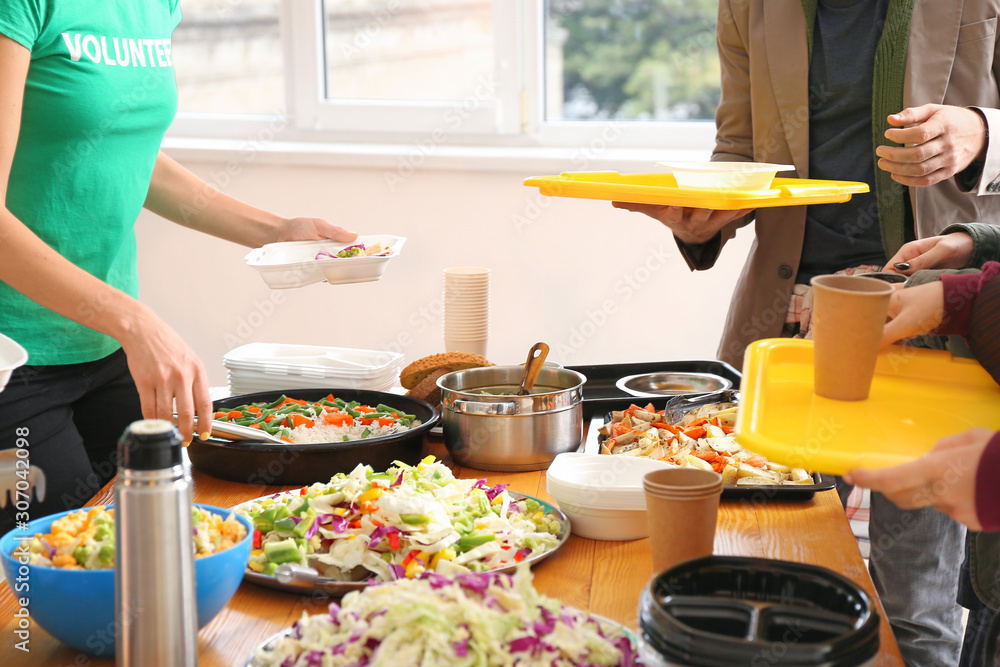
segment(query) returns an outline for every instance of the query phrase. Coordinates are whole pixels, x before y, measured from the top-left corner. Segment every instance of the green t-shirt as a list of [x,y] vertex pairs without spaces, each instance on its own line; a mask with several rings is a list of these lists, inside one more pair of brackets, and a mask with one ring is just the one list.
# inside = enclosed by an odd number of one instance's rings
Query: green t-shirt
[[[6,198],[7,209],[61,255],[98,278],[135,297],[138,293],[134,224],[148,192],[153,166],[164,134],[176,111],[177,97],[171,54],[171,34],[181,18],[177,0],[4,0],[0,9],[0,33],[31,50],[19,137],[13,161]],[[103,358],[119,348],[115,340],[42,307],[0,281],[0,330],[27,348],[31,365],[79,363]],[[85,321],[97,317],[94,304],[81,304],[77,315]]]

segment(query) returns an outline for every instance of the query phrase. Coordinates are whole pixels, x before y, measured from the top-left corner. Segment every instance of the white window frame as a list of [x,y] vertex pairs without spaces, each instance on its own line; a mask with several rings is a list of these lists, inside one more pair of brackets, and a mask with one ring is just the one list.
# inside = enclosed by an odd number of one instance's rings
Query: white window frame
[[444,145],[495,149],[499,147],[587,150],[597,147],[603,152],[621,150],[631,151],[647,149],[668,154],[705,154],[714,146],[715,127],[712,121],[545,121],[545,33],[544,0],[493,0],[496,91],[493,101],[478,101],[473,109],[456,102],[333,100],[325,97],[324,18],[322,0],[282,0],[280,19],[284,58],[286,110],[266,115],[179,113],[167,136],[171,138],[224,142],[263,134],[290,146],[338,143],[365,144],[372,146],[410,145],[441,129],[449,113],[461,112],[464,118],[457,128],[449,123]]

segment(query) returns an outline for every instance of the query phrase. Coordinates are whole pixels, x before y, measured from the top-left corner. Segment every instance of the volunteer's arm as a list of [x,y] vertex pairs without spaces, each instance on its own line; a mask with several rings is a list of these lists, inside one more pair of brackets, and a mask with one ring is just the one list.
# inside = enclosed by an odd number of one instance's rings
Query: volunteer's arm
[[233,242],[252,247],[259,247],[271,242],[328,239],[349,243],[357,238],[357,233],[347,231],[320,218],[303,217],[285,218],[249,205],[225,194],[210,186],[161,151],[156,161],[145,203],[147,209],[177,223]]
[[177,401],[182,437],[190,441],[193,431],[192,417],[195,412],[205,425],[212,415],[205,370],[199,359],[177,334],[144,305],[72,264],[44,242],[6,208],[6,196],[14,153],[19,133],[24,89],[31,53],[23,46],[0,34],[0,279],[30,299],[55,312],[116,339],[125,351],[130,369],[138,387],[144,416],[171,419],[174,397]]

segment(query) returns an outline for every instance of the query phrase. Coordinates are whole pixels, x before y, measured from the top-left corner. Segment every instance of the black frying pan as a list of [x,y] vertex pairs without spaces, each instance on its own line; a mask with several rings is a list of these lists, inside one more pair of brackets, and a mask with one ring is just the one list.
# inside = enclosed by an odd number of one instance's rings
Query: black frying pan
[[352,389],[316,388],[243,394],[214,401],[215,411],[257,402],[273,402],[283,394],[296,399],[315,401],[330,394],[341,399],[370,405],[385,404],[415,415],[422,424],[403,432],[386,436],[343,442],[296,444],[257,443],[246,441],[229,441],[213,438],[202,442],[196,437],[187,449],[192,465],[203,472],[219,478],[242,483],[272,485],[304,485],[326,481],[338,472],[348,473],[360,463],[370,465],[376,471],[386,470],[396,460],[413,465],[423,457],[423,437],[439,419],[438,409],[422,400],[385,392]]

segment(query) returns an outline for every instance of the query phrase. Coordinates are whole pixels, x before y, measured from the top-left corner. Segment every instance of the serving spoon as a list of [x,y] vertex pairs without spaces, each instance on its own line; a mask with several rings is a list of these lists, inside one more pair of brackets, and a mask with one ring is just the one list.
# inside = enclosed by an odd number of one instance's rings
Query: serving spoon
[[519,389],[516,395],[521,396],[528,395],[535,383],[549,351],[549,346],[543,342],[539,342],[532,347],[527,358]]

